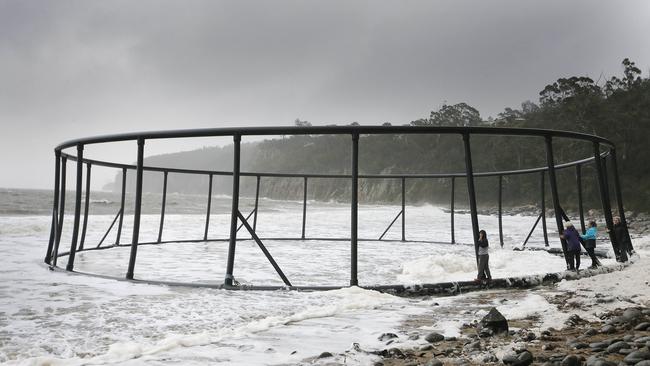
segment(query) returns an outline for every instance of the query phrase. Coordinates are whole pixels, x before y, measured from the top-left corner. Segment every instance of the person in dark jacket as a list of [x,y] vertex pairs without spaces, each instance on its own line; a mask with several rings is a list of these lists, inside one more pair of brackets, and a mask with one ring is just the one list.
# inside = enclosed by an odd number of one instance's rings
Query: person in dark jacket
[[616,239],[620,247],[619,249],[621,253],[621,258],[623,261],[627,260],[627,256],[633,254],[634,252],[629,234],[628,229],[626,225],[622,223],[620,217],[616,216],[618,217],[614,217],[614,231]]
[[584,241],[584,246],[592,261],[590,268],[595,268],[601,265],[600,261],[598,259],[595,255],[595,251],[597,234],[597,228],[596,230],[597,225],[595,221],[591,220],[589,223],[589,227],[584,235],[580,235],[580,238]]
[[565,229],[562,234],[561,238],[565,239],[567,243],[567,252],[568,258],[569,270],[579,271],[580,264],[581,246],[579,238],[579,234],[571,222],[564,222]]
[[489,258],[488,249],[489,243],[485,231],[481,230],[479,233],[478,246],[478,256],[479,260],[478,267],[478,275],[475,281],[481,281],[487,279],[488,282],[492,279],[489,267]]

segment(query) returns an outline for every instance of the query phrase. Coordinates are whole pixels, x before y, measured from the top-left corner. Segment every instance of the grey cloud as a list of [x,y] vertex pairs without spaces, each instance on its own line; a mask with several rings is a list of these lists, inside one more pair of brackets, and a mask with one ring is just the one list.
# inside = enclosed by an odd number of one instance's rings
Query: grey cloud
[[[63,1],[37,2],[1,0],[0,5],[0,116],[3,126],[2,153],[19,152],[33,154],[16,140],[31,131],[47,131],[38,141],[49,149],[63,140],[89,135],[145,130],[231,125],[290,124],[297,116],[317,124],[358,121],[363,124],[404,123],[424,116],[444,103],[466,102],[480,110],[483,117],[494,116],[505,107],[517,107],[520,102],[537,98],[538,91],[558,77],[587,74],[595,79],[620,72],[620,61],[628,56],[646,72],[650,63],[650,50],[645,45],[645,35],[650,34],[650,3],[643,1],[445,1],[249,1],[245,2],[203,1],[166,2],[154,1]],[[40,167],[49,167],[49,158],[40,153],[31,155]],[[20,164],[10,163],[15,171],[24,172]],[[4,179],[0,186],[16,184],[9,180]]]

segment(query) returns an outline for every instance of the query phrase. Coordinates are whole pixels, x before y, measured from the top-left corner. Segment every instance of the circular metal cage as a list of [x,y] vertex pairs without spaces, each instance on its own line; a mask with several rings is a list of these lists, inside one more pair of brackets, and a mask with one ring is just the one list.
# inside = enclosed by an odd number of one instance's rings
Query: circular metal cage
[[[499,239],[503,245],[502,218],[502,177],[510,175],[540,174],[541,211],[533,230],[541,218],[545,242],[548,247],[548,240],[545,216],[544,183],[548,177],[558,233],[563,230],[563,220],[569,221],[561,206],[556,179],[556,170],[575,168],[580,224],[584,232],[585,224],[582,196],[582,180],[581,167],[593,163],[597,176],[601,203],[607,227],[613,228],[613,221],[605,161],[610,158],[618,211],[624,225],[625,219],[614,144],[607,139],[594,135],[545,129],[483,127],[383,126],[328,126],[324,127],[275,127],[200,129],[146,132],[100,136],[72,140],[55,147],[55,177],[51,229],[44,262],[57,270],[57,258],[68,256],[66,271],[74,272],[75,256],[77,252],[128,246],[130,250],[127,273],[119,279],[137,281],[134,271],[139,246],[175,242],[227,241],[229,245],[223,284],[174,283],[162,281],[147,281],[143,282],[239,289],[331,289],[335,286],[293,286],[264,245],[263,240],[256,233],[256,227],[260,179],[268,177],[304,178],[302,233],[301,238],[273,238],[273,240],[329,240],[350,241],[350,287],[359,285],[357,269],[357,245],[360,240],[381,240],[398,218],[402,219],[401,241],[406,241],[405,226],[405,181],[409,179],[446,178],[451,180],[452,193],[450,205],[451,243],[455,243],[454,232],[454,183],[456,178],[466,178],[467,189],[475,251],[478,252],[478,235],[479,227],[474,177],[496,177],[498,182],[498,209]],[[346,135],[350,137],[350,174],[289,174],[240,171],[240,144],[243,136],[269,136],[274,135]],[[465,161],[465,173],[409,174],[383,174],[359,175],[359,136],[376,134],[408,135],[423,134],[456,135],[462,137]],[[205,232],[202,239],[162,241],[168,172],[209,176],[208,209],[205,221]],[[231,136],[233,140],[233,171],[198,170],[144,166],[145,141],[163,139]],[[349,238],[311,238],[305,235],[307,181],[313,178],[349,179],[352,186],[350,197],[351,209]],[[537,138],[544,142],[547,165],[518,170],[475,172],[472,166],[471,139],[475,135],[520,136]],[[402,187],[401,211],[378,239],[358,238],[359,178],[368,179],[400,179]],[[90,246],[85,243],[88,214],[92,165],[122,169],[121,206],[108,230],[98,245]],[[281,278],[286,286],[238,286],[233,275],[238,230],[244,226]],[[164,180],[158,240],[150,242],[139,241],[144,171],[160,172]],[[217,239],[208,237],[212,181],[214,175],[232,176],[232,204],[229,238]],[[107,144],[121,141],[137,142],[137,164],[133,165],[87,159],[83,155],[85,145]],[[69,252],[60,252],[61,236],[66,196],[66,165],[68,160],[76,161],[76,179],[74,205],[74,220]],[[553,138],[562,138],[586,142],[593,144],[593,155],[567,163],[554,164]],[[129,169],[136,174],[132,241],[128,243],[119,243],[124,213],[126,173]],[[246,217],[239,209],[241,176],[256,177],[255,209]],[[445,291],[458,287],[458,283],[421,285],[432,292]],[[104,240],[117,221],[118,238],[114,244],[103,245]],[[403,285],[379,285],[370,288],[388,290],[404,290]],[[609,234],[615,253],[620,252],[616,237],[610,229]],[[82,202],[84,164],[86,168],[85,202]],[[562,253],[566,254],[567,242],[560,238]],[[76,155],[65,151],[76,147]],[[82,203],[85,207],[82,219]]]

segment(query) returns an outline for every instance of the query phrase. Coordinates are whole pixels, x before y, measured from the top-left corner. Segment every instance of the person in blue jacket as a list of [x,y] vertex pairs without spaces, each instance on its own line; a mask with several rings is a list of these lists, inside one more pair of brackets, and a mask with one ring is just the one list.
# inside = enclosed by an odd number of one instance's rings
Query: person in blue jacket
[[567,243],[567,251],[569,270],[574,270],[579,273],[580,261],[581,249],[580,238],[579,234],[571,222],[564,222],[565,229],[562,234],[561,238],[565,239]]
[[597,235],[597,228],[596,230],[597,225],[595,221],[591,220],[589,223],[589,227],[584,235],[579,235],[584,242],[584,246],[592,261],[590,268],[595,268],[601,265],[600,261],[598,259],[595,254],[596,241]]

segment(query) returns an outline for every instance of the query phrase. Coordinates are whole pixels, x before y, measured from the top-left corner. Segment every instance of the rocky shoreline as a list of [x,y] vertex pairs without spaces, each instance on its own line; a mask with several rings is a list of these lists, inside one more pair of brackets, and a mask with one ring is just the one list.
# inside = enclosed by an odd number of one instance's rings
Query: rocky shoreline
[[[575,365],[602,366],[627,365],[650,366],[650,307],[641,306],[630,308],[607,311],[598,315],[599,321],[588,321],[575,314],[569,317],[562,329],[549,328],[537,333],[528,329],[534,327],[535,318],[525,319],[514,323],[517,329],[497,334],[490,328],[482,325],[484,321],[477,321],[463,325],[461,337],[446,337],[438,333],[430,333],[424,336],[428,344],[415,349],[388,348],[380,352],[383,360],[375,363],[375,366],[456,365],[500,364],[513,365],[529,365],[533,364],[570,366]],[[559,302],[564,302],[563,295],[555,299]]]

